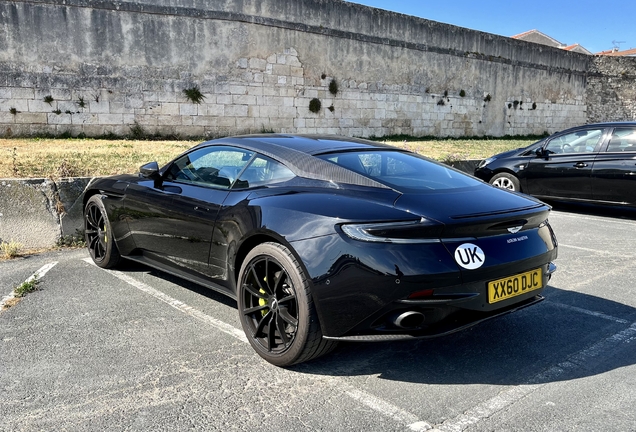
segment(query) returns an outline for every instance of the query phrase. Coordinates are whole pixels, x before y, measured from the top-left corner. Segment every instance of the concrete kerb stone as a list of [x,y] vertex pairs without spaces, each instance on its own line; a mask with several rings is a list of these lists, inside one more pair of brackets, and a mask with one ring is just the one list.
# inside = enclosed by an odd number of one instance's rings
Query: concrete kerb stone
[[[21,243],[27,248],[43,248],[55,246],[62,236],[79,236],[83,231],[83,197],[87,188],[95,178],[82,177],[84,178],[42,179],[0,179],[0,242],[7,241],[15,241]],[[451,166],[472,175],[480,160],[467,160],[447,162]]]
[[82,199],[85,189],[92,179],[88,178],[68,178],[59,180],[43,179],[0,179],[0,242],[16,241],[23,244],[25,248],[41,248],[55,246],[63,235],[76,235],[83,230],[83,218]]

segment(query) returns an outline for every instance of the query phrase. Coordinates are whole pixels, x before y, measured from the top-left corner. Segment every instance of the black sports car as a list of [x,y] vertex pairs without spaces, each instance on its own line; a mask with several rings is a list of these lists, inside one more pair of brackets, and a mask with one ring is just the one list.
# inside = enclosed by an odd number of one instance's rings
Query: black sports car
[[475,176],[496,186],[516,191],[521,191],[543,199],[550,199],[562,201],[631,206],[636,206],[636,122],[618,122],[591,124],[577,127],[562,131],[522,149],[514,150],[496,155],[481,162],[475,172]]
[[548,221],[549,207],[533,198],[495,188],[458,171],[418,155],[386,145],[344,137],[294,136],[269,134],[220,139],[199,144],[160,169],[155,161],[143,166],[139,175],[121,175],[92,182],[85,196],[85,236],[91,256],[99,267],[114,267],[121,257],[137,261],[217,290],[237,300],[241,323],[252,346],[266,361],[283,366],[305,361],[329,352],[338,340],[357,341],[402,339],[439,336],[538,302],[554,269],[558,245]]

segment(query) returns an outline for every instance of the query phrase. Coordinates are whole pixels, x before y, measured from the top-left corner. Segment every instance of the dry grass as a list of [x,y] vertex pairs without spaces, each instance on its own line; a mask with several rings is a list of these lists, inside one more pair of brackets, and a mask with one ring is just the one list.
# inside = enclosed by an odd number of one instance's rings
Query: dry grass
[[21,301],[21,298],[15,297],[13,297],[9,299],[2,305],[2,310],[5,310],[16,305]]
[[14,178],[18,177],[31,178],[94,176],[102,176],[136,172],[141,164],[156,160],[160,165],[167,162],[190,147],[198,143],[191,141],[152,141],[118,140],[66,139],[0,139],[0,178]]
[[436,160],[453,160],[484,159],[495,154],[514,149],[527,146],[537,141],[539,139],[530,139],[456,139],[435,140],[419,141],[386,141],[386,143],[413,151]]
[[0,243],[0,259],[9,259],[17,257],[21,254],[23,247],[21,243],[12,240],[9,242],[4,241]]
[[[145,163],[155,161],[162,165],[192,146],[196,145],[199,141],[160,141],[81,139],[0,139],[0,178],[34,178],[90,176],[103,176],[138,172],[139,167]],[[531,144],[535,139],[487,140],[454,139],[410,141],[384,141],[399,148],[407,148],[434,159],[443,160],[481,159],[503,151]]]

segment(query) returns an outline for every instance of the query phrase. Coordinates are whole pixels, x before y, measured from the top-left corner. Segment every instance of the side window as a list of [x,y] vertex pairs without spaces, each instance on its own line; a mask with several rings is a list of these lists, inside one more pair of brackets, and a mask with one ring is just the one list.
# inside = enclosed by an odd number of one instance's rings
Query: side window
[[609,141],[607,149],[608,152],[636,152],[636,127],[623,127],[614,129]]
[[272,159],[260,155],[255,157],[252,161],[239,176],[232,189],[241,189],[277,183],[285,181],[295,177],[295,174],[284,165]]
[[553,139],[546,145],[546,150],[552,153],[558,154],[565,153],[589,153],[593,152],[603,136],[603,129],[590,129],[588,130],[583,130],[560,136]]
[[228,147],[219,147],[213,146],[199,149],[191,152],[176,160],[170,167],[165,175],[165,179],[169,181],[180,182],[225,189],[229,189],[239,173],[242,169],[252,158],[254,152]]

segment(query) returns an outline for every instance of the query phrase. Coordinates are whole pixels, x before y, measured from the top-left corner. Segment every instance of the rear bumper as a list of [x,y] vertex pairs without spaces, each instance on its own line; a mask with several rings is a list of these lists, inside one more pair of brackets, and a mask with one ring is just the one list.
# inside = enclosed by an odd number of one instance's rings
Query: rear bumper
[[325,336],[324,339],[352,342],[372,342],[395,341],[400,341],[435,338],[448,335],[474,326],[494,318],[502,316],[536,304],[544,300],[544,296],[538,295],[534,297],[509,307],[488,313],[473,312],[458,315],[451,322],[439,325],[431,329],[405,334],[387,334],[357,335],[337,337],[331,337]]

